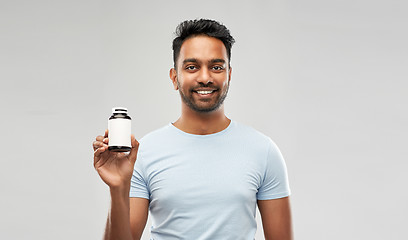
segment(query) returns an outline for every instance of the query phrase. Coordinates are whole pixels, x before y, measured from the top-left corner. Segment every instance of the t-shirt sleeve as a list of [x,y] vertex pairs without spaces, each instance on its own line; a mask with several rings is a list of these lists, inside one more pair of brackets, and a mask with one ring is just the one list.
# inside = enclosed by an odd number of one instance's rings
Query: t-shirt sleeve
[[150,199],[149,195],[150,196],[148,188],[147,182],[144,176],[143,167],[141,163],[142,159],[141,159],[140,155],[136,161],[134,168],[133,174],[131,180],[130,194],[128,195],[131,197],[136,197]]
[[281,198],[286,197],[290,195],[290,191],[288,178],[286,165],[282,155],[279,149],[271,139],[266,161],[263,178],[261,182],[261,185],[258,190],[257,197],[258,200],[265,200]]

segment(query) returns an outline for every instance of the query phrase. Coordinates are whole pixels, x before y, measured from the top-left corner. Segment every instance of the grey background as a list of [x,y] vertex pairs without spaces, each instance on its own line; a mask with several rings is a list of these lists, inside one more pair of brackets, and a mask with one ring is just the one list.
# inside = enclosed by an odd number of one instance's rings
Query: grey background
[[[407,4],[403,1],[277,1],[95,1],[0,1],[0,63],[1,95],[0,239],[101,239],[109,206],[109,192],[92,167],[92,142],[96,136],[103,133],[113,106],[127,106],[133,119],[132,128],[137,138],[176,119],[180,113],[179,95],[172,87],[168,72],[172,66],[171,43],[176,25],[183,20],[205,17],[217,19],[229,27],[237,42],[232,51],[233,74],[229,96],[226,101],[226,113],[232,119],[250,125],[268,135],[277,143],[286,159],[292,192],[292,203],[295,238],[320,240],[367,239],[408,239],[406,228],[408,194],[406,190],[407,176],[407,72]],[[258,226],[257,239],[263,239],[262,227]],[[149,239],[146,230],[143,239]]]

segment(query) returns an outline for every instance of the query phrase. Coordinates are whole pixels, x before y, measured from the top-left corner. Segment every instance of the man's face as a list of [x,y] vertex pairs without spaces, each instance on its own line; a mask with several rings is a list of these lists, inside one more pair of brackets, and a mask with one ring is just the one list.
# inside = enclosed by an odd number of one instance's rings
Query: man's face
[[183,103],[191,109],[197,112],[203,113],[215,111],[221,106],[227,95],[231,73],[231,69],[228,65],[228,58],[226,49],[223,43],[218,39],[206,36],[197,36],[185,40],[181,47],[179,56],[176,64],[177,70],[172,69],[170,75],[175,89],[179,90]]

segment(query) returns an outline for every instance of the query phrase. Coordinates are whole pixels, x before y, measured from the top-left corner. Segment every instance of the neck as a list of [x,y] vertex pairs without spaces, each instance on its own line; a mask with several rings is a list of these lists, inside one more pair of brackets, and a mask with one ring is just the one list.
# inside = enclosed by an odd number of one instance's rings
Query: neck
[[204,135],[216,133],[221,131],[227,128],[231,120],[226,117],[224,113],[224,109],[222,105],[220,108],[212,112],[206,113],[198,113],[186,106],[182,106],[182,114],[180,117],[173,125],[183,131],[191,134]]

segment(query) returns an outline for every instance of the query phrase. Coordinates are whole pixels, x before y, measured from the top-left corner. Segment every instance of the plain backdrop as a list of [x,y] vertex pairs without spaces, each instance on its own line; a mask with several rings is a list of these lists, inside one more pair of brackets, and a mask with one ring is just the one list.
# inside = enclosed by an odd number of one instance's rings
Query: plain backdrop
[[[29,239],[42,240],[101,239],[109,206],[109,191],[93,168],[92,140],[104,131],[113,106],[126,106],[133,118],[132,131],[138,139],[147,133],[176,120],[180,113],[180,99],[168,76],[172,63],[171,43],[176,25],[186,19],[205,18],[216,19],[227,26],[237,41],[232,50],[232,77],[230,90],[225,105],[227,116],[239,122],[252,126],[272,138],[279,146],[286,160],[290,180],[295,240],[315,240],[408,239],[406,228],[408,217],[407,169],[408,95],[407,70],[408,62],[407,1],[318,0],[300,1],[281,0],[261,1],[124,1],[92,0],[70,1],[10,1],[0,0],[0,122],[1,139],[0,194],[0,239]],[[264,239],[258,211],[258,231],[255,239]],[[143,239],[149,239],[149,221]]]

